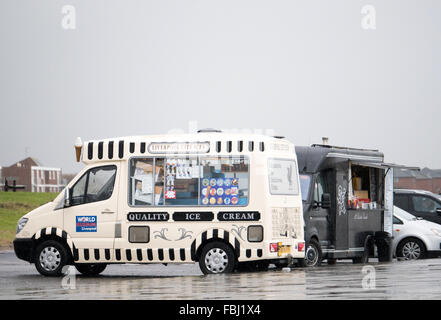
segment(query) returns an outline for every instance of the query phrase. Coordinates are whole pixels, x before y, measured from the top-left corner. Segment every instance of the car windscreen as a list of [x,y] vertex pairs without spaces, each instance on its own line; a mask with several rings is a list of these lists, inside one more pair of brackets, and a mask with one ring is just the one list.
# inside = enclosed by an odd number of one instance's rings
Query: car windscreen
[[302,199],[303,201],[307,201],[309,194],[311,179],[311,175],[303,174],[301,174],[300,177],[300,183]]
[[394,206],[394,213],[398,218],[410,221],[417,220],[417,218],[413,215],[407,212],[396,206]]

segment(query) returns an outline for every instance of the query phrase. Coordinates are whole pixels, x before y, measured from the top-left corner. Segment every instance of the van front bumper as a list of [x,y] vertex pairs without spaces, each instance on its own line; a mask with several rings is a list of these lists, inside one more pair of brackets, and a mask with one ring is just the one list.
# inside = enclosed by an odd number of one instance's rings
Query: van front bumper
[[14,251],[15,253],[18,258],[29,262],[32,262],[33,245],[33,239],[27,238],[17,238],[13,241]]

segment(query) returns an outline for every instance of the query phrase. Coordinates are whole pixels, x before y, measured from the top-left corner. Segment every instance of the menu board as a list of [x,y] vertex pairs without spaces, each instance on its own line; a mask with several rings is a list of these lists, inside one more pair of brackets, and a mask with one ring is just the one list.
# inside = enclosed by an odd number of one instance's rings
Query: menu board
[[202,179],[201,188],[201,205],[237,205],[239,202],[239,178],[215,178],[207,176]]

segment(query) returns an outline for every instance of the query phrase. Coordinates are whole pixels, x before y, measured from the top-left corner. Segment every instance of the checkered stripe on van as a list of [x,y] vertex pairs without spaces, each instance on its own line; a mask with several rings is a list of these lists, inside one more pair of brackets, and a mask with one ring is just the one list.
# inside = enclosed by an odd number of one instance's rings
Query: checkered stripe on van
[[140,263],[179,263],[192,262],[189,248],[117,248],[113,249],[107,248],[78,248],[74,247],[73,253],[74,257],[74,261],[91,263],[96,262],[103,262],[101,263],[110,262],[121,263],[125,262]]
[[51,236],[57,236],[65,240],[68,244],[72,251],[73,247],[73,243],[70,237],[67,232],[60,228],[54,227],[47,227],[40,230],[35,234],[34,233],[33,239],[37,240],[41,237],[53,235]]

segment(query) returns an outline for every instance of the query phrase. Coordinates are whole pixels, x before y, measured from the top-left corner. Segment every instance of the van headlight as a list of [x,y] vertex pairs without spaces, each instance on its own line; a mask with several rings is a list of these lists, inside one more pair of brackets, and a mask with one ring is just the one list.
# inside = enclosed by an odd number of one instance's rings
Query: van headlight
[[23,229],[26,224],[28,220],[28,218],[22,217],[18,222],[17,226],[16,233],[17,234]]
[[432,232],[436,235],[440,237],[441,237],[441,230],[439,229],[431,229]]

